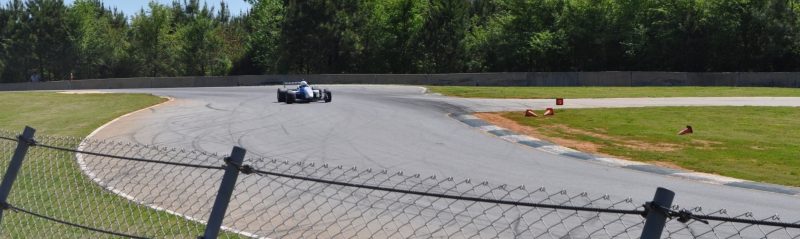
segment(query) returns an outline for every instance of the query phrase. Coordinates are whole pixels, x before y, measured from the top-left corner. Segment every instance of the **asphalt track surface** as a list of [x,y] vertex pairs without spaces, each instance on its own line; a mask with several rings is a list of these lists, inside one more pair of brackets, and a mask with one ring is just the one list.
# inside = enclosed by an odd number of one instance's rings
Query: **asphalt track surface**
[[[684,207],[702,206],[705,210],[726,208],[731,215],[750,211],[761,219],[778,213],[783,221],[794,222],[800,219],[800,197],[700,182],[604,165],[551,154],[506,141],[468,126],[448,116],[449,114],[482,111],[518,110],[551,106],[553,100],[460,99],[427,94],[423,88],[410,86],[343,86],[329,86],[334,95],[332,103],[288,104],[276,102],[276,87],[191,88],[107,90],[113,92],[149,93],[175,98],[170,102],[120,119],[97,132],[92,138],[173,147],[222,154],[229,153],[233,145],[248,149],[247,157],[265,157],[296,162],[323,162],[331,164],[461,178],[511,185],[525,185],[530,188],[545,187],[549,190],[564,189],[571,193],[586,192],[595,195],[609,194],[618,197],[629,197],[639,202],[649,201],[658,186],[676,191],[675,203]],[[567,99],[565,108],[729,105],[800,106],[800,98],[780,97],[722,97],[714,98],[581,99]]]

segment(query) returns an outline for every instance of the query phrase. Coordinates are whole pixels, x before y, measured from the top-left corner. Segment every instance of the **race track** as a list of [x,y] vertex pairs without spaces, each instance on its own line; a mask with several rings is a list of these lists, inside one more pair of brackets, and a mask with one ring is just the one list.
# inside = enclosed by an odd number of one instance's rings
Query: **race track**
[[[334,94],[332,103],[292,104],[276,103],[276,87],[191,88],[107,90],[113,92],[149,93],[175,98],[172,102],[122,118],[94,134],[93,138],[181,148],[223,154],[229,153],[233,145],[248,149],[248,157],[264,157],[290,161],[323,162],[332,164],[462,178],[508,184],[589,193],[595,195],[609,194],[619,197],[630,197],[639,202],[650,201],[657,186],[676,191],[675,203],[685,207],[699,206],[710,209],[726,208],[732,213],[751,211],[764,217],[779,213],[786,222],[800,220],[800,198],[794,196],[712,184],[598,164],[555,155],[506,141],[468,126],[448,116],[453,113],[541,108],[551,105],[553,100],[515,100],[461,99],[425,94],[423,88],[408,86],[354,86],[330,86]],[[565,107],[634,107],[680,105],[751,105],[800,106],[800,98],[653,98],[637,100],[623,99],[567,99]]]

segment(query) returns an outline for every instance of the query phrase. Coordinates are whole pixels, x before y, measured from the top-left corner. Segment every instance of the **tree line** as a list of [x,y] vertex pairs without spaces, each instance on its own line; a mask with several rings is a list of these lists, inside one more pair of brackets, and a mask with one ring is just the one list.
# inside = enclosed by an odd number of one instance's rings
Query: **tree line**
[[171,5],[153,2],[130,16],[106,6],[99,0],[77,0],[68,6],[61,0],[12,0],[0,8],[0,82],[19,82],[33,79],[54,80],[151,76],[186,76],[279,73],[430,73],[528,71],[598,71],[621,70],[652,71],[800,71],[800,6],[794,0],[404,0],[248,0],[252,7],[248,12],[232,14],[225,3],[210,6],[197,0],[176,0]]

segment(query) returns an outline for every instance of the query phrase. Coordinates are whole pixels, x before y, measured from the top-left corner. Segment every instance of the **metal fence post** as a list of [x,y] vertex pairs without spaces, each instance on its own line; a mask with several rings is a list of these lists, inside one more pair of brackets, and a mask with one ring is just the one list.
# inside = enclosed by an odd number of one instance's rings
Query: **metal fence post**
[[642,239],[656,239],[660,238],[668,216],[665,211],[659,208],[670,208],[675,195],[673,191],[664,188],[658,187],[650,207],[647,212],[645,224],[641,236]]
[[204,239],[213,239],[217,238],[233,191],[240,172],[239,168],[242,164],[246,151],[245,149],[238,147],[234,147],[228,161],[221,183],[220,188],[214,203],[203,238]]
[[6,172],[3,177],[2,183],[0,185],[0,206],[4,207],[0,209],[0,222],[2,222],[3,211],[6,209],[7,200],[14,182],[21,167],[31,142],[33,142],[33,138],[36,130],[26,126],[22,134],[18,139],[18,144],[10,162]]

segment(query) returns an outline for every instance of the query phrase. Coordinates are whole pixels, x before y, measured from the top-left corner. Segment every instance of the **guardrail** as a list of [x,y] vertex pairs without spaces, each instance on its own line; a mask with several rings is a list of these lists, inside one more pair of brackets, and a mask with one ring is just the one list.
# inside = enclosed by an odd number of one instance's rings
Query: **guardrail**
[[314,84],[393,84],[418,85],[500,86],[729,86],[800,87],[800,72],[720,72],[704,73],[682,72],[505,72],[501,73],[465,73],[443,74],[325,74],[303,75],[257,75],[206,77],[147,77],[64,81],[12,83],[0,84],[0,91],[51,90],[144,88],[206,87],[245,86],[279,84],[285,81],[293,81],[306,80]]
[[659,187],[652,202],[639,203],[629,199],[526,187],[380,170],[268,159],[245,159],[246,150],[234,147],[231,156],[220,156],[201,152],[125,143],[53,136],[34,136],[35,129],[27,128],[21,135],[0,130],[0,165],[6,168],[0,188],[0,237],[21,238],[90,238],[107,237],[152,238],[237,238],[241,237],[270,238],[531,238],[543,237],[564,238],[797,238],[800,234],[800,222],[786,223],[775,217],[759,219],[750,214],[728,215],[726,209],[706,212],[699,208],[683,209],[671,204],[675,193]]

